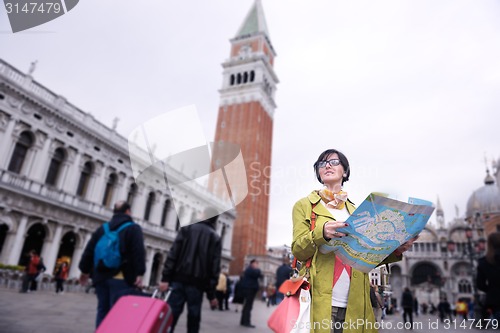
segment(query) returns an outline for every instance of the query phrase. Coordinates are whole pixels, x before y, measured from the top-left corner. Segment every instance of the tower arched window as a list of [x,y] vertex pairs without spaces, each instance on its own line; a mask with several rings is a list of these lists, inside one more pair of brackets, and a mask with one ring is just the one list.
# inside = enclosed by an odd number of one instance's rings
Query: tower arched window
[[27,131],[20,133],[19,139],[16,144],[9,163],[8,170],[15,173],[19,174],[21,171],[23,165],[26,158],[27,153],[29,149],[33,144],[34,141],[31,133]]
[[117,176],[115,173],[111,173],[108,178],[106,185],[104,194],[102,202],[102,205],[109,207],[110,206],[113,194],[116,184],[117,180]]
[[144,220],[148,221],[150,217],[152,208],[154,203],[155,197],[155,196],[154,192],[150,192],[148,196],[144,216]]
[[50,162],[49,167],[46,178],[45,182],[48,186],[49,185],[55,186],[62,167],[65,157],[65,152],[63,148],[57,148],[55,151],[53,156]]
[[237,84],[241,84],[242,78],[241,73],[238,73],[237,76]]
[[127,204],[128,202],[130,206],[133,207],[133,203],[135,198],[137,194],[138,188],[136,184],[137,183],[132,183],[129,188],[129,190],[127,196]]
[[231,86],[234,85],[235,81],[235,77],[233,73],[230,77],[230,84]]
[[247,83],[248,81],[248,72],[245,72],[243,75],[243,83]]
[[252,70],[250,73],[250,82],[253,82],[255,79],[255,72]]
[[89,161],[85,163],[81,172],[79,181],[77,189],[76,195],[81,197],[84,198],[87,192],[88,187],[90,180],[90,178],[94,168],[92,162]]

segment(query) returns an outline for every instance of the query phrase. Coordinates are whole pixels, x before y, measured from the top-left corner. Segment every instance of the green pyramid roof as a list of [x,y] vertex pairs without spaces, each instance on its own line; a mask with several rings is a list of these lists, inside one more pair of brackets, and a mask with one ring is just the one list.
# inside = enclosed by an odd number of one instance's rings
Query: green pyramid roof
[[255,34],[261,32],[263,32],[269,39],[269,34],[261,2],[260,0],[256,0],[246,17],[243,23],[236,34],[236,38]]

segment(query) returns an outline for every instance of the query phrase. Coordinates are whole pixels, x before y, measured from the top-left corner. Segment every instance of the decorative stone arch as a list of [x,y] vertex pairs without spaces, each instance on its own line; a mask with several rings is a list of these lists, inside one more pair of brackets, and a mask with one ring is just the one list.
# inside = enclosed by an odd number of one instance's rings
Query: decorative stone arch
[[16,125],[15,133],[13,136],[11,147],[9,150],[8,156],[7,169],[12,172],[19,174],[25,174],[28,172],[30,160],[34,155],[36,149],[37,138],[35,134],[30,128],[22,124],[17,126]]
[[429,261],[419,261],[410,267],[409,273],[411,286],[418,285],[425,282],[428,282],[436,286],[442,285],[442,281],[441,279],[443,275],[442,269],[435,262]]
[[84,199],[88,195],[90,188],[92,180],[96,171],[96,166],[94,162],[90,156],[85,156],[80,162],[78,166],[78,181],[77,185],[76,194]]
[[25,132],[29,132],[30,135],[33,140],[33,146],[35,146],[40,143],[36,134],[31,127],[22,122],[17,122],[15,127],[13,131],[13,138],[17,141],[22,133]]
[[[59,248],[57,249],[57,253],[56,260],[63,258],[68,258],[70,262],[68,263],[71,265],[75,263],[74,257],[75,251],[77,247],[78,234],[74,230],[73,228],[64,228],[63,232],[62,232],[60,244],[58,244]],[[75,258],[78,259],[80,258]]]
[[395,264],[391,264],[390,268],[389,283],[391,286],[391,290],[392,294],[390,295],[391,303],[394,307],[398,307],[398,301],[402,294],[403,289],[406,285],[405,280],[402,273],[403,271],[402,267],[397,263]]
[[56,224],[52,223],[48,223],[48,220],[44,220],[39,218],[35,218],[29,220],[26,227],[26,231],[27,231],[33,226],[37,224],[41,224],[44,228],[46,237],[46,241],[51,241],[53,238],[55,231],[52,229],[54,228]]
[[428,306],[431,304],[437,305],[439,302],[441,294],[441,288],[445,282],[442,268],[434,262],[430,261],[421,261],[416,263],[410,268],[411,286],[415,299],[417,299],[418,304],[427,304]]
[[4,225],[3,224],[7,226],[9,231],[14,232],[17,230],[18,226],[11,214],[7,214],[5,215],[1,215],[0,218],[0,225]]
[[30,250],[34,250],[41,255],[45,242],[47,242],[47,235],[49,229],[46,224],[40,221],[33,221],[28,224],[26,229],[26,233],[19,259],[18,264],[25,265],[26,255]]
[[[421,231],[427,234],[427,238],[426,241],[433,241],[437,242],[439,239],[438,235],[435,229],[429,226],[427,226]],[[422,233],[421,233],[418,240],[420,241],[422,237]],[[423,236],[425,236],[424,234]]]
[[70,231],[74,233],[75,235],[75,246],[78,247],[76,248],[85,246],[85,239],[84,235],[85,233],[78,227],[74,227],[70,229],[69,229],[65,232],[62,233],[64,234]]
[[58,186],[61,184],[64,171],[65,167],[69,165],[68,161],[70,154],[69,150],[61,143],[57,142],[51,150],[49,154],[49,159],[48,163],[44,177],[44,182],[49,185],[54,186]]

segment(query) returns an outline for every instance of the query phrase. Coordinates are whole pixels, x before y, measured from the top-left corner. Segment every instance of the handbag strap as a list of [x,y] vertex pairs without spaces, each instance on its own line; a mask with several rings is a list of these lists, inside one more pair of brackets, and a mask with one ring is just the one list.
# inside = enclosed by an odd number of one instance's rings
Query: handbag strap
[[[314,203],[313,205],[312,203],[311,220],[310,231],[313,231],[315,227],[316,221],[316,214],[313,210],[316,205],[316,203]],[[294,270],[298,269],[297,268],[297,263],[298,261],[296,257],[294,257],[291,268]],[[312,259],[312,257],[308,259],[305,266],[307,271],[308,271],[311,265]]]

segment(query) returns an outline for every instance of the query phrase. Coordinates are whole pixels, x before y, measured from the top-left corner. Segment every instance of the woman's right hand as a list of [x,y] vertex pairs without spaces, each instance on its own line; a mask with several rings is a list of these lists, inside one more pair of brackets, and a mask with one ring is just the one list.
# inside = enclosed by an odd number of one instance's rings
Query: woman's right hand
[[323,229],[323,237],[328,241],[334,238],[339,238],[347,236],[347,234],[337,231],[337,229],[342,228],[348,226],[348,224],[343,221],[333,221],[333,220],[325,223]]

